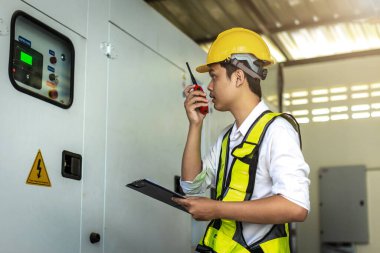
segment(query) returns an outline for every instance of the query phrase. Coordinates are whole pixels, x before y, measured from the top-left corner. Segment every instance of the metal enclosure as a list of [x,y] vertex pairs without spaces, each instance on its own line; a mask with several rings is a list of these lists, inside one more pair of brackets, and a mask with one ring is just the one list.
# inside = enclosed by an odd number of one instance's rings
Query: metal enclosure
[[[75,85],[76,100],[69,110],[65,110],[20,92],[15,89],[10,82],[7,69],[10,44],[10,33],[4,33],[0,38],[0,72],[0,113],[2,120],[0,127],[0,183],[1,187],[0,196],[1,203],[0,216],[1,231],[0,244],[0,252],[16,253],[21,252],[79,252],[80,242],[82,184],[78,181],[64,179],[60,172],[62,151],[66,149],[76,153],[83,153],[84,85]],[[0,17],[9,29],[12,14],[17,10],[21,10],[25,12],[64,34],[71,40],[77,50],[76,66],[85,66],[85,40],[70,30],[25,3],[18,1],[1,1]],[[29,185],[25,183],[39,149],[42,154],[51,183],[51,187]],[[85,76],[83,72],[78,71],[75,76],[75,83],[85,83]]]
[[[145,176],[173,190],[174,175],[180,174],[180,163],[188,125],[183,106],[182,91],[186,82],[185,62],[189,61],[194,67],[204,61],[206,55],[197,45],[171,25],[141,0],[118,1],[88,0],[64,1],[55,0],[29,1],[12,1],[0,0],[0,113],[2,120],[0,127],[0,200],[2,204],[0,210],[0,252],[62,253],[73,252],[89,253],[146,252],[191,252],[191,217],[183,212],[141,195],[124,186],[131,181]],[[17,10],[21,10],[68,37],[73,44],[75,51],[74,99],[70,108],[63,109],[18,91],[12,85],[8,76],[8,63],[10,35],[9,31],[12,14]],[[51,187],[25,184],[34,160],[40,149],[51,183]],[[74,171],[80,167],[82,171],[80,175],[73,177],[63,175],[64,160],[62,154],[74,154],[82,161],[81,167],[75,163]]]
[[365,166],[344,166],[340,167],[335,167],[321,168],[319,172],[320,205],[321,239],[321,243],[368,243],[369,239],[368,230],[368,210],[367,199],[366,170]]

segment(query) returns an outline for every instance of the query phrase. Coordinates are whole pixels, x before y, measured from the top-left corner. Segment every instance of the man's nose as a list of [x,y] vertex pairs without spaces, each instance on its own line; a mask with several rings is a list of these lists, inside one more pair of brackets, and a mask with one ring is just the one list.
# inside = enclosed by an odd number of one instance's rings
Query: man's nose
[[211,91],[213,90],[213,81],[211,80],[208,85],[207,88],[210,92]]

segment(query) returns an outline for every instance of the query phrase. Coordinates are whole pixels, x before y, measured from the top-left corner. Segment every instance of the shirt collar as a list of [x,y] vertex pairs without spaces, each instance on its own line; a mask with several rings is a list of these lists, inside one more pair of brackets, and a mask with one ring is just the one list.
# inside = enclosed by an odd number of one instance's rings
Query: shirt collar
[[230,138],[231,140],[235,140],[240,137],[246,135],[249,129],[253,123],[264,111],[269,110],[269,107],[265,104],[263,100],[261,100],[254,108],[243,122],[239,128],[237,130],[236,122],[234,123],[233,128],[231,132]]

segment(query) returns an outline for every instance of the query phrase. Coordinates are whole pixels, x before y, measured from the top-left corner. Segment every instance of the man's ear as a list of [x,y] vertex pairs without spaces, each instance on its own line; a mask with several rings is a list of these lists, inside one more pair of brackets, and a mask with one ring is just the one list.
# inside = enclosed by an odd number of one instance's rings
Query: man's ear
[[244,72],[240,69],[238,69],[235,71],[236,77],[236,86],[239,87],[244,83],[245,76]]

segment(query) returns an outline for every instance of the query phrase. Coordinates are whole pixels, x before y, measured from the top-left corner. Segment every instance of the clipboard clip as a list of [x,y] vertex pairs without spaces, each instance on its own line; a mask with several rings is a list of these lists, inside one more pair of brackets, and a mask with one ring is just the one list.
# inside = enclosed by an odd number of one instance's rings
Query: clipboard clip
[[143,181],[145,180],[137,180],[133,182],[130,184],[130,185],[136,188],[141,188],[146,186],[145,182]]

